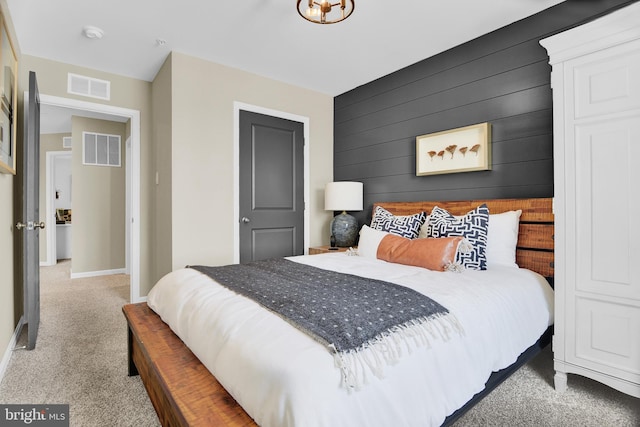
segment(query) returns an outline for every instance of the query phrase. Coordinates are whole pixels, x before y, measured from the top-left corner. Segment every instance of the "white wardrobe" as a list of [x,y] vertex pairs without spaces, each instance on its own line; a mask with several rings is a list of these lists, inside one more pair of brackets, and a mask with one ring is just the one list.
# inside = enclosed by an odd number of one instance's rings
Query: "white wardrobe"
[[560,391],[567,389],[567,373],[583,375],[640,398],[640,1],[583,25],[545,39],[540,42],[548,51],[552,68],[554,135],[555,282],[556,305],[553,345],[556,389]]

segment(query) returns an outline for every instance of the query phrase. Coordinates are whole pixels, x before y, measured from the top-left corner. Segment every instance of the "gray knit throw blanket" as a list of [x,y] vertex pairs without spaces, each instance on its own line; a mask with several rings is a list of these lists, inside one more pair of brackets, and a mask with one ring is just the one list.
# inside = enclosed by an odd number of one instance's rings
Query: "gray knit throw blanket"
[[337,366],[341,369],[343,384],[350,388],[358,388],[364,383],[367,371],[382,378],[384,366],[398,361],[402,354],[422,345],[428,346],[431,339],[447,340],[452,332],[462,333],[461,327],[447,309],[428,297],[409,288],[391,283],[322,269],[283,259],[270,259],[255,262],[217,267],[188,266],[207,275],[223,286],[260,304],[327,347],[333,352]]

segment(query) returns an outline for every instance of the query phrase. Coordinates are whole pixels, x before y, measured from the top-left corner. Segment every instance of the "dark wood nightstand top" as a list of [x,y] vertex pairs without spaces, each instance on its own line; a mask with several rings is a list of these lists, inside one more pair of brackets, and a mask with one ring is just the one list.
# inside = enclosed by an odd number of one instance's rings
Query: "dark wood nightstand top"
[[[322,246],[310,247],[308,251],[309,255],[313,255],[320,254],[336,252],[344,252],[348,250],[350,248],[346,247],[339,247],[334,250],[330,250],[330,246],[326,245]],[[352,248],[357,249],[357,246]]]

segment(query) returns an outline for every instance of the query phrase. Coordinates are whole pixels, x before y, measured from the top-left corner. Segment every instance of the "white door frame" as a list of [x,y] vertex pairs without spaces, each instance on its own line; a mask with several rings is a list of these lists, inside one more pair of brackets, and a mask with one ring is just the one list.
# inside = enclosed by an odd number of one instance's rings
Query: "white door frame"
[[[125,184],[126,189],[125,190],[126,209],[125,218],[131,218],[131,184],[132,162],[128,160],[131,158],[131,147],[132,145],[131,136],[128,136],[125,143],[125,159],[127,159],[125,164],[126,169],[125,173],[126,177]],[[131,230],[132,220],[126,220],[125,225],[125,273],[131,275]]]
[[[140,111],[127,108],[95,103],[68,98],[47,95],[40,93],[40,103],[52,106],[82,110],[127,118],[131,120],[131,149],[130,156],[126,161],[131,163],[131,179],[127,184],[129,196],[127,203],[131,217],[126,220],[130,223],[130,241],[129,245],[130,263],[130,302],[140,302],[147,299],[140,295],[140,202],[141,198],[140,191]],[[25,92],[25,99],[28,99],[28,92]]]
[[55,160],[62,157],[71,157],[73,153],[69,150],[65,151],[50,151],[46,152],[45,181],[45,222],[46,226],[45,230],[47,238],[47,256],[46,261],[40,263],[41,266],[54,266],[57,262],[57,241],[55,215],[54,187],[55,181]]
[[280,111],[258,106],[235,101],[233,106],[234,122],[233,172],[234,198],[233,233],[234,237],[233,248],[233,263],[239,263],[240,259],[239,216],[239,152],[240,138],[239,134],[240,118],[240,110],[248,111],[280,118],[286,119],[303,123],[304,131],[304,151],[303,149],[304,160],[304,249],[306,254],[310,236],[309,225],[309,160],[309,117],[294,114]]

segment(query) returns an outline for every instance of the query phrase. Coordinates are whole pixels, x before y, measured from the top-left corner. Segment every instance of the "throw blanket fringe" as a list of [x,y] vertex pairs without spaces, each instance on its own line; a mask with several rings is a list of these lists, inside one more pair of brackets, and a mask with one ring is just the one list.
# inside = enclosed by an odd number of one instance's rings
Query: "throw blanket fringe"
[[419,347],[431,348],[431,341],[435,339],[450,340],[453,331],[460,335],[465,332],[455,316],[449,313],[442,315],[438,314],[430,317],[414,319],[402,325],[396,326],[374,338],[356,349],[339,352],[333,344],[328,346],[333,354],[336,367],[340,369],[342,374],[342,384],[349,389],[359,390],[366,382],[366,378],[368,371],[380,379],[384,378],[384,366],[397,363],[406,351],[407,355]]

